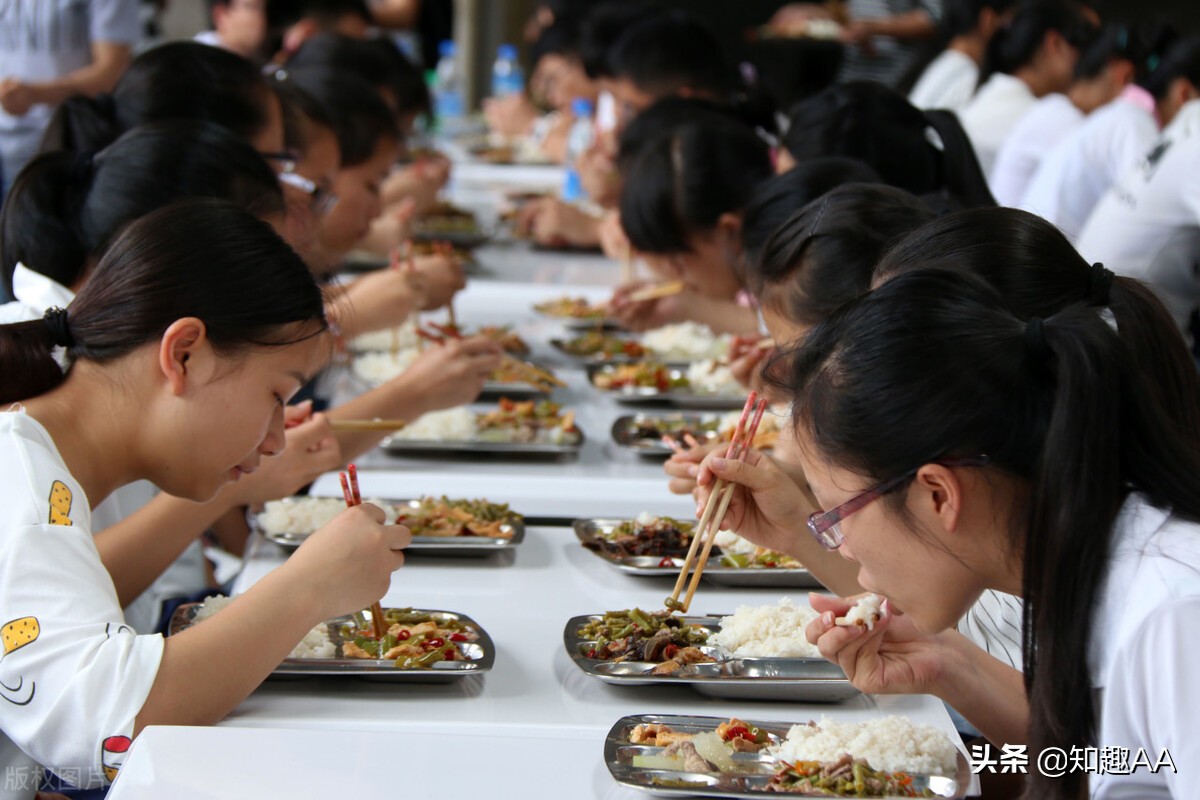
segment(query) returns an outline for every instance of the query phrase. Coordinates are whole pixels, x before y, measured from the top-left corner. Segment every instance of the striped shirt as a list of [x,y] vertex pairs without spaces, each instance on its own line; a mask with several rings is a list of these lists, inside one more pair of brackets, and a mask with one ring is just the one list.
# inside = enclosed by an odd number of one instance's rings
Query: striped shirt
[[1023,601],[1016,596],[993,590],[986,590],[958,624],[957,631],[999,660],[1019,670],[1023,668],[1022,631]]
[[[870,54],[857,46],[847,46],[839,77],[840,81],[869,80],[876,81],[892,87],[897,85],[916,57],[918,48],[915,43],[890,37],[872,37]],[[869,20],[897,16],[919,10],[925,11],[934,23],[940,21],[942,10],[942,0],[848,0],[849,17],[853,20]]]

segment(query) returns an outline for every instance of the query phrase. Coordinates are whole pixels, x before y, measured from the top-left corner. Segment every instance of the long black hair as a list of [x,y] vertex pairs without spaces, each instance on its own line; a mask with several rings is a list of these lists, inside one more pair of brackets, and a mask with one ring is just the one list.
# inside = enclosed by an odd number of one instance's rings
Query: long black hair
[[64,286],[71,287],[83,276],[91,260],[97,259],[124,225],[152,211],[184,197],[213,197],[228,201],[261,217],[285,211],[279,181],[264,159],[246,141],[216,124],[176,119],[134,128],[98,154],[55,151],[37,157],[18,175],[0,213],[0,280],[11,293],[13,271],[18,262]]
[[[326,327],[321,293],[302,260],[267,224],[250,213],[219,200],[191,199],[162,208],[130,224],[114,241],[66,313],[65,324],[55,326],[42,319],[0,326],[0,404],[41,396],[64,381],[64,373],[52,356],[55,344],[64,345],[69,361],[111,362],[156,339],[177,319],[194,316],[205,322],[208,339],[218,352],[233,354],[247,348],[284,345],[321,333]],[[298,324],[299,329],[281,330]]]
[[847,184],[832,190],[796,212],[768,238],[757,259],[746,263],[746,287],[766,306],[774,308],[794,322],[808,327],[822,321],[843,305],[869,291],[878,259],[889,245],[933,218],[933,212],[915,196],[887,185]]
[[135,58],[111,93],[92,98],[80,95],[67,99],[55,113],[46,135],[43,150],[66,149],[97,152],[130,128],[152,122],[175,119],[203,120],[215,123],[246,139],[251,139],[269,123],[268,103],[273,102],[265,79],[250,61],[223,49],[192,42],[174,42],[153,48]]
[[977,85],[981,86],[996,73],[1012,74],[1032,61],[1042,46],[1047,33],[1057,31],[1067,43],[1083,51],[1098,33],[1097,28],[1085,14],[1081,5],[1071,0],[1023,0],[1013,13],[1009,22],[999,28],[988,43],[981,66]]
[[362,40],[331,33],[322,33],[304,42],[288,62],[288,69],[330,69],[350,72],[378,87],[388,90],[399,114],[414,113],[426,115],[431,112],[431,96],[420,69],[409,60],[390,39],[382,38]]
[[1166,308],[1144,284],[1131,278],[1116,276],[1101,265],[1089,265],[1056,226],[1029,212],[1008,208],[954,212],[924,226],[896,244],[880,261],[875,280],[876,284],[908,271],[931,268],[968,272],[979,276],[998,289],[1010,310],[1020,318],[1049,317],[1071,304],[1084,304],[1111,311],[1119,335],[1129,349],[1132,363],[1147,377],[1147,383],[1177,427],[1178,435],[1200,446],[1200,380],[1184,340]]
[[1200,91],[1200,36],[1193,35],[1179,39],[1167,51],[1162,60],[1144,79],[1142,85],[1158,100],[1165,99],[1173,82],[1181,77]]
[[[809,436],[822,459],[877,481],[892,479],[925,464],[951,457],[989,456],[989,467],[1021,480],[1006,532],[1011,552],[1023,559],[1025,681],[1030,704],[1030,752],[1050,747],[1095,746],[1096,723],[1091,683],[1080,676],[1093,636],[1092,616],[1108,566],[1114,524],[1129,491],[1144,492],[1150,503],[1191,521],[1200,520],[1200,454],[1182,439],[1131,360],[1127,347],[1091,306],[1071,304],[1046,319],[1018,320],[997,291],[977,276],[943,270],[923,270],[899,276],[841,310],[811,333],[792,357],[786,380],[798,424]],[[1031,774],[1026,797],[1076,799],[1082,786],[1080,772],[1057,778]],[[904,515],[905,492],[895,492],[883,499],[894,513]]]
[[1108,22],[1081,53],[1074,72],[1077,78],[1093,78],[1099,76],[1107,67],[1112,60],[1123,60],[1129,62],[1134,68],[1133,81],[1142,85],[1149,74],[1155,70],[1178,37],[1178,32],[1168,21],[1158,19],[1130,22]]
[[634,247],[646,253],[676,253],[690,251],[688,238],[691,233],[713,228],[722,214],[742,211],[756,185],[773,175],[766,144],[739,122],[714,118],[705,122],[685,125],[645,146],[631,161],[624,178],[620,201],[620,215],[622,226]]
[[917,195],[947,193],[965,207],[995,206],[973,147],[955,116],[951,111],[920,111],[897,92],[875,82],[851,82],[831,87],[795,106],[789,115],[790,123],[781,143],[797,162],[816,157],[841,156],[858,159],[872,167],[887,183]]
[[325,116],[333,121],[333,128],[338,140],[342,167],[356,166],[369,160],[382,139],[391,139],[399,142],[400,135],[394,116],[374,86],[365,79],[347,71],[309,67],[289,71],[289,80],[306,93],[324,110]]

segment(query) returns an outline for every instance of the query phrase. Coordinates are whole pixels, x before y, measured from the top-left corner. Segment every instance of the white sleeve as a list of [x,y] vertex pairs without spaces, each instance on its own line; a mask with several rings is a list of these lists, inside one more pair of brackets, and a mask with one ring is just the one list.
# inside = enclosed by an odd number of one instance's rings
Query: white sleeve
[[1195,635],[1196,621],[1200,616],[1200,596],[1188,596],[1159,607],[1142,622],[1138,631],[1115,656],[1104,692],[1098,743],[1102,758],[1106,748],[1128,749],[1130,764],[1139,749],[1143,749],[1154,764],[1166,750],[1179,772],[1165,766],[1154,772],[1142,767],[1130,774],[1102,774],[1092,782],[1093,800],[1142,800],[1155,797],[1200,800],[1200,784],[1193,773],[1200,760],[1200,732],[1195,714],[1200,705],[1200,682],[1196,678],[1196,666],[1200,661],[1200,638]]
[[67,524],[38,524],[6,530],[0,540],[0,682],[0,722],[6,735],[38,762],[54,771],[70,771],[85,777],[85,783],[96,787],[103,775],[112,780],[132,736],[134,722],[155,680],[164,644],[161,636],[138,636],[125,624],[113,585],[85,528]]

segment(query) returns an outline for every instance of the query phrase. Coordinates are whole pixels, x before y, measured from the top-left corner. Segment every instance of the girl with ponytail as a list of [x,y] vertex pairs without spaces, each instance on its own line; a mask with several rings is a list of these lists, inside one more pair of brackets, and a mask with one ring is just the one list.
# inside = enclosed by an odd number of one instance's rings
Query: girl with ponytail
[[[1156,761],[1165,748],[1178,764],[1200,757],[1192,713],[1200,699],[1192,673],[1200,649],[1191,633],[1200,602],[1200,453],[1183,437],[1131,358],[1129,347],[1093,307],[1075,302],[1046,318],[1018,319],[995,289],[975,276],[941,270],[920,270],[889,280],[815,329],[773,374],[792,399],[801,466],[823,510],[810,516],[806,533],[859,565],[859,584],[887,597],[884,616],[872,631],[833,623],[854,601],[812,596],[821,615],[806,634],[865,691],[934,691],[960,710],[988,715],[993,743],[1028,741],[1031,759],[1047,748],[1143,748]],[[1012,671],[1005,675],[950,628],[988,588],[1024,597],[1025,707]],[[1089,786],[1092,797],[1190,797],[1184,777],[1167,768],[1100,775]],[[756,523],[774,498],[756,488],[749,466],[724,524]],[[1078,771],[1053,779],[1031,769],[1026,797],[1079,798],[1087,779]]]
[[[0,664],[0,753],[6,766],[31,768],[35,761],[86,776],[103,776],[102,743],[113,737],[133,738],[148,724],[213,724],[249,694],[312,627],[325,618],[367,606],[382,596],[410,538],[406,528],[382,525],[383,513],[369,504],[349,509],[305,544],[290,561],[215,617],[171,639],[135,633],[125,623],[114,586],[92,543],[91,508],[119,486],[142,478],[181,498],[204,502],[284,446],[284,404],[329,356],[321,293],[304,265],[267,224],[218,200],[193,200],[159,210],[133,223],[116,238],[68,310],[50,310],[44,318],[0,327],[0,474],[0,614],[5,620],[6,653]],[[51,355],[61,347],[70,366],[64,374]]]

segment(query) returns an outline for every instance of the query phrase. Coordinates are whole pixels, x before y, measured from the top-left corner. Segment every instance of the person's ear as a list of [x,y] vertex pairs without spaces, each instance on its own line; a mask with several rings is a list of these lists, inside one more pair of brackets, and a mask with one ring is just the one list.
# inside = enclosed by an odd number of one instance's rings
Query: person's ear
[[963,508],[964,496],[964,485],[952,469],[943,465],[930,463],[923,466],[917,472],[910,495],[910,505],[922,523],[930,529],[947,534],[954,534],[958,528]]
[[1133,83],[1136,76],[1136,69],[1132,62],[1125,59],[1118,59],[1110,65],[1111,74],[1117,86],[1123,88]]
[[158,357],[159,367],[172,393],[178,397],[185,393],[191,380],[195,379],[195,356],[206,343],[206,328],[204,322],[194,317],[188,317],[177,320],[169,326],[160,339]]

